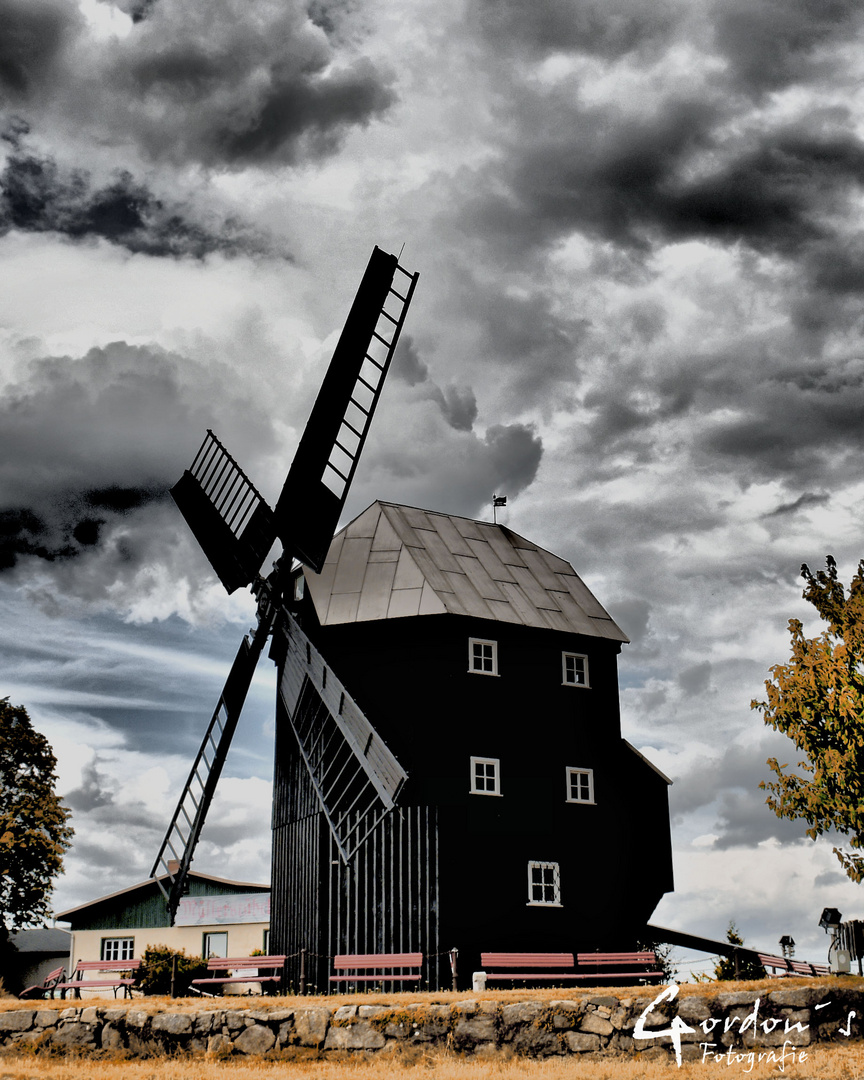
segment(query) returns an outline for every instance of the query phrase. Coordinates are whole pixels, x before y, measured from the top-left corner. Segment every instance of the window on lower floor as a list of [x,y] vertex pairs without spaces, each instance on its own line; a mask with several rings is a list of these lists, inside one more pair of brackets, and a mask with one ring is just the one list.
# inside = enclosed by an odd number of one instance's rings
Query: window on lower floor
[[469,638],[469,672],[491,675],[497,675],[497,641]]
[[560,889],[560,875],[559,864],[555,862],[528,862],[528,887],[529,905],[561,906]]
[[470,757],[471,794],[500,795],[500,764],[499,759],[493,759],[477,757]]
[[203,934],[203,958],[208,959],[214,957],[227,957],[228,953],[228,936],[227,932],[212,932]]
[[566,767],[566,802],[594,803],[593,769]]
[[584,687],[589,687],[588,674],[588,657],[582,654],[562,652],[562,680],[564,685]]
[[134,955],[134,937],[120,937],[116,938],[106,938],[101,940],[101,950],[100,959],[104,961],[123,960],[133,959]]

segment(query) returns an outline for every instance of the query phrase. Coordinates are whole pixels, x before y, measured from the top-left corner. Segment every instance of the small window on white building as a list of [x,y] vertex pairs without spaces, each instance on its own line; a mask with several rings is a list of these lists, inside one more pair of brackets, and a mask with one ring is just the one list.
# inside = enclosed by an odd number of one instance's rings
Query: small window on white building
[[470,757],[471,794],[500,795],[500,760],[480,757]]
[[134,958],[134,937],[119,937],[117,938],[104,938],[101,942],[101,952],[100,959],[104,961],[127,960]]
[[566,767],[566,802],[594,804],[593,769]]
[[469,672],[491,675],[497,675],[497,641],[469,638]]
[[269,955],[270,943],[270,929],[266,928],[263,932],[263,951],[265,955]]
[[562,652],[562,680],[564,685],[570,686],[589,687],[588,671],[588,656],[581,654]]
[[528,905],[561,906],[559,864],[555,862],[528,862]]
[[227,957],[228,953],[228,936],[227,932],[212,932],[203,934],[203,958],[208,959],[214,957]]

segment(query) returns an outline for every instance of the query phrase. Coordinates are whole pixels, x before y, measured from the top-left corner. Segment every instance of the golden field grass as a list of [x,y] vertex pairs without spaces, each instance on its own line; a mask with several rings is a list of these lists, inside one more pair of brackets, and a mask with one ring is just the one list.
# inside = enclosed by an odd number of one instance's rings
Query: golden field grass
[[620,1058],[597,1060],[572,1059],[532,1060],[471,1060],[442,1055],[420,1059],[410,1064],[398,1060],[314,1061],[307,1062],[263,1061],[247,1062],[167,1059],[163,1060],[112,1062],[77,1059],[0,1058],[0,1080],[422,1080],[622,1080],[738,1080],[738,1076],[759,1080],[780,1076],[794,1080],[860,1080],[864,1075],[864,1047],[858,1044],[813,1050],[803,1062],[786,1063],[781,1075],[776,1065],[739,1063],[685,1063],[679,1070],[672,1061]]

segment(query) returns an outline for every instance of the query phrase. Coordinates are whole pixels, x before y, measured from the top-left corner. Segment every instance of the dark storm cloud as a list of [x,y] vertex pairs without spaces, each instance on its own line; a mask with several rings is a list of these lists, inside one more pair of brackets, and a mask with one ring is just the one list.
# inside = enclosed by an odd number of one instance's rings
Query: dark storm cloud
[[13,99],[25,96],[35,84],[46,78],[63,51],[68,39],[83,27],[83,20],[76,6],[63,0],[0,0],[0,85]]
[[393,377],[411,387],[424,385],[425,396],[435,402],[450,427],[458,431],[471,431],[478,414],[476,397],[472,389],[451,384],[443,388],[429,378],[429,368],[420,358],[419,353],[412,339],[406,338],[401,341],[397,355],[398,359],[393,366]]
[[677,680],[679,685],[687,696],[693,696],[705,692],[710,686],[712,670],[712,664],[708,661],[703,661],[687,668],[680,672]]
[[[24,555],[51,561],[69,559],[100,543],[106,531],[129,515],[168,501],[168,490],[188,463],[190,430],[204,433],[218,415],[223,433],[244,451],[252,440],[263,453],[274,446],[271,428],[245,401],[232,396],[230,404],[207,406],[204,401],[224,398],[218,365],[210,369],[166,351],[118,343],[92,350],[81,359],[49,358],[32,363],[25,378],[7,387],[0,405],[0,566],[8,570]],[[146,555],[150,533],[142,527],[131,536],[115,536],[112,549],[118,565],[137,566]]]
[[293,163],[334,153],[351,127],[362,126],[387,111],[395,99],[388,77],[363,56],[345,55],[310,19],[299,0],[258,0],[253,13],[239,0],[213,0],[203,9],[193,0],[173,0],[169,3],[126,0],[118,5],[134,19],[131,32],[122,37],[87,38],[82,17],[67,0],[0,0],[0,18],[5,30],[0,42],[0,79],[26,119],[40,127],[43,119],[74,127],[79,140],[126,141],[154,160],[234,168],[271,162]]
[[524,137],[505,164],[495,162],[495,181],[476,185],[491,193],[475,197],[462,212],[462,222],[473,231],[487,232],[515,256],[529,249],[577,231],[639,251],[654,243],[698,239],[728,244],[740,241],[759,251],[791,255],[835,235],[829,215],[848,207],[864,181],[864,144],[855,132],[851,115],[844,109],[832,109],[793,124],[725,129],[730,113],[707,100],[665,100],[652,115],[636,117],[600,110],[578,110],[564,101],[551,109],[556,122],[541,125],[528,114],[516,120]]
[[805,492],[792,502],[782,504],[764,516],[769,517],[775,517],[793,514],[802,509],[806,509],[810,507],[825,505],[830,502],[830,496],[826,494],[820,494]]
[[266,246],[263,240],[242,229],[236,222],[223,222],[215,233],[188,220],[184,215],[186,208],[167,205],[127,172],[118,172],[111,183],[97,188],[85,170],[64,170],[53,160],[18,151],[10,156],[0,177],[0,236],[12,230],[31,232],[55,232],[73,239],[99,237],[133,252],[157,256],[190,256],[200,258],[217,251],[226,254],[262,252]]
[[298,3],[261,2],[251,18],[248,7],[233,0],[214,0],[203,14],[191,0],[170,4],[156,3],[128,37],[99,50],[98,62],[112,95],[101,97],[98,120],[115,130],[124,129],[152,159],[237,168],[270,162],[293,163],[334,153],[351,127],[362,126],[386,111],[395,100],[388,77],[363,56],[342,57]]
[[717,835],[712,846],[719,851],[740,846],[750,847],[771,837],[782,844],[796,844],[806,841],[806,822],[778,818],[765,802],[766,792],[759,790],[759,782],[772,779],[766,761],[774,753],[788,751],[791,744],[779,735],[770,735],[755,746],[732,743],[716,758],[700,758],[694,762],[686,774],[674,778],[675,782],[670,792],[670,805],[674,817],[678,820],[702,807],[717,803],[717,816],[711,830]]
[[649,47],[658,38],[665,38],[673,25],[677,5],[657,0],[536,0],[529,5],[519,0],[475,0],[470,9],[472,19],[498,50],[541,56],[551,53],[574,52],[599,56],[609,59]]
[[747,0],[720,0],[713,12],[716,46],[729,65],[730,83],[740,92],[762,93],[825,75],[830,71],[831,58],[824,52],[824,47],[833,43],[854,40],[860,31],[862,15],[861,5],[855,0],[762,0],[755,4]]
[[410,335],[405,335],[400,338],[400,343],[392,365],[392,377],[409,385],[414,386],[427,380],[429,376],[428,366],[421,360],[418,349]]
[[158,0],[100,0],[100,2],[107,3],[128,14],[134,23],[139,22],[146,17],[150,10]]
[[832,475],[847,468],[852,459],[859,460],[864,444],[861,418],[864,413],[864,373],[853,371],[842,377],[843,391],[838,392],[835,378],[821,379],[818,375],[811,384],[797,376],[757,383],[750,387],[737,419],[705,425],[706,429],[696,440],[696,447],[705,453],[743,461],[751,474],[775,477],[793,475],[798,483],[830,481]]

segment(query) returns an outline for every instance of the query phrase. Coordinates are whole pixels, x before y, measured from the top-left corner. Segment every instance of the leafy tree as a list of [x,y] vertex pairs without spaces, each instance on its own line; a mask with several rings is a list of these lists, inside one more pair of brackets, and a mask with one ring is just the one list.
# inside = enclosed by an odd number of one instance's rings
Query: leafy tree
[[813,839],[830,830],[847,836],[851,851],[833,848],[847,875],[855,882],[864,881],[864,856],[858,853],[864,846],[864,559],[860,563],[847,591],[838,579],[836,563],[830,555],[826,557],[827,570],[813,574],[805,564],[801,572],[807,583],[803,595],[816,609],[828,627],[816,638],[805,638],[801,622],[793,618],[789,623],[793,653],[788,663],[772,666],[773,681],[766,681],[767,701],[753,701],[750,706],[761,711],[767,724],[789,736],[804,756],[797,763],[798,772],[787,773],[788,765],[771,758],[767,763],[777,779],[759,786],[769,793],[766,802],[779,817],[808,821],[807,835]]
[[9,931],[41,923],[50,914],[49,899],[53,887],[52,880],[61,870],[64,851],[69,847],[73,831],[67,822],[70,812],[55,793],[56,775],[56,759],[46,738],[34,730],[27,711],[23,707],[10,705],[8,698],[0,699],[0,955],[7,949]]
[[[715,978],[719,981],[734,980],[752,980],[765,978],[765,971],[761,963],[753,957],[745,953],[734,956],[721,957],[714,969]],[[727,941],[734,946],[744,948],[745,943],[734,922],[730,921],[726,935]]]

